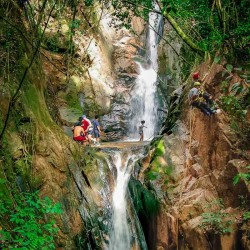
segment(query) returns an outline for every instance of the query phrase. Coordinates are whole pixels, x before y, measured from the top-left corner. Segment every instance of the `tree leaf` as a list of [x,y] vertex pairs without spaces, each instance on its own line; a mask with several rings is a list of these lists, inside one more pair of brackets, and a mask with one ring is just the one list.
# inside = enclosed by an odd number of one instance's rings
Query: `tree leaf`
[[230,64],[228,64],[227,63],[226,68],[229,72],[232,72],[233,68],[234,67]]
[[219,63],[221,59],[219,56],[216,56],[214,59],[215,64],[216,63]]

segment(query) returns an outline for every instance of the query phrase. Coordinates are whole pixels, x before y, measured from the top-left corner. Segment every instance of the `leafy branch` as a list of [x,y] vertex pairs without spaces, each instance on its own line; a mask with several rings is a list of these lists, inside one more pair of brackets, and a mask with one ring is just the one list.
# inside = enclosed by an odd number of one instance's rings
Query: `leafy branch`
[[2,238],[0,242],[0,248],[3,249],[39,249],[47,250],[52,249],[56,249],[54,243],[54,238],[59,229],[55,225],[54,215],[62,213],[61,205],[58,203],[54,204],[49,197],[47,197],[40,199],[37,192],[33,193],[23,193],[15,196],[16,205],[14,209],[11,202],[2,199],[2,194],[0,193],[1,198],[0,203],[0,215],[5,221],[1,223],[3,227],[0,231]]

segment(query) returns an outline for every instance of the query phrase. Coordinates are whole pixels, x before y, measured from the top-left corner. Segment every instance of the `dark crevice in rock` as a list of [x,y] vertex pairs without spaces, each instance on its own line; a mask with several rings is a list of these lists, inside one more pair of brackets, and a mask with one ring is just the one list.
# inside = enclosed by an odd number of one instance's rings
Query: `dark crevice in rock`
[[82,169],[81,173],[88,187],[92,188],[88,179],[86,175]]

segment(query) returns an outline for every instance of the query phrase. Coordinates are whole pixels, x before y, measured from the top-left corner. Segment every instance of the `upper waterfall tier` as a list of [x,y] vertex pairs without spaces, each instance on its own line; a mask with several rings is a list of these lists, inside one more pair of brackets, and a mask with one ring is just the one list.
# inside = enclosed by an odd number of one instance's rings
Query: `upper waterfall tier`
[[[131,93],[131,113],[129,125],[129,137],[132,139],[138,138],[138,126],[140,125],[140,121],[145,120],[145,124],[144,135],[145,140],[149,140],[153,138],[156,132],[157,128],[158,121],[157,110],[158,105],[157,96],[157,80],[158,62],[157,64],[158,56],[157,50],[158,38],[158,31],[161,25],[162,19],[160,15],[156,13],[150,13],[149,18],[149,25],[146,44],[146,66],[138,62],[139,72],[135,86]],[[155,5],[155,9],[158,9],[158,5]]]

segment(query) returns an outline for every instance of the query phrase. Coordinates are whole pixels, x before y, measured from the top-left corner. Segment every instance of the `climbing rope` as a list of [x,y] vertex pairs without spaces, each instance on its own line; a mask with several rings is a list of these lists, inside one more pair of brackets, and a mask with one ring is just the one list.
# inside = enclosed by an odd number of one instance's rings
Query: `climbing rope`
[[155,134],[154,134],[147,139],[148,140],[149,140],[155,136]]
[[[190,111],[189,122],[189,142],[188,153],[188,157],[186,154],[185,169],[183,179],[186,177],[188,172],[189,166],[188,159],[189,161],[189,155],[191,155],[191,145],[192,141],[193,123],[193,110],[191,107]],[[180,202],[182,198],[184,183],[182,183],[180,193],[179,200],[177,208],[176,231],[176,242],[177,250],[179,249],[178,241],[179,229],[179,210],[178,212],[179,208]],[[190,180],[188,180],[185,186],[186,187],[189,181]]]

